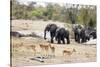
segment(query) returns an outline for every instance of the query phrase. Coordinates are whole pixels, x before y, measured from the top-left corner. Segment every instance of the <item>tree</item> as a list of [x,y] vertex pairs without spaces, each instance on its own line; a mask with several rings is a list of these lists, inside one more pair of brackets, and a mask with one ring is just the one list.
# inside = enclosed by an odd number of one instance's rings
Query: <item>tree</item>
[[35,7],[33,6],[37,3],[36,2],[32,2],[32,1],[28,3],[27,9],[28,11],[32,11]]
[[85,26],[94,26],[92,27],[96,26],[96,6],[91,5],[87,5],[71,4],[65,4],[62,6],[58,5],[60,4],[54,3],[47,3],[45,4],[44,2],[45,6],[44,8],[41,4],[40,5],[36,3],[38,2],[33,2],[33,1],[28,3],[28,5],[22,4],[16,0],[12,0],[10,1],[11,3],[11,17],[13,17],[17,19],[34,19],[32,20],[37,19],[49,20],[58,21],[63,21],[61,22],[76,24],[74,23],[83,24]]
[[53,5],[50,3],[49,2],[46,8],[47,8],[47,12],[46,10],[48,17],[48,19],[51,20],[52,19],[53,9]]

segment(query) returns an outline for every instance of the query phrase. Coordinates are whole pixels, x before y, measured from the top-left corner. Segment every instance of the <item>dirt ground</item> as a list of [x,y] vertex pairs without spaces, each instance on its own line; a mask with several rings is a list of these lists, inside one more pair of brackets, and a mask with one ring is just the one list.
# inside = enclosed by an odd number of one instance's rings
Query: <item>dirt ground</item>
[[[54,57],[53,54],[50,49],[50,47],[47,53],[46,51],[45,51],[40,48],[39,44],[44,44],[48,45],[50,40],[49,39],[45,40],[43,38],[35,37],[20,37],[22,38],[15,37],[11,37],[11,44],[12,52],[11,50],[12,56],[11,55],[12,63],[12,67],[21,67],[33,65],[37,65],[50,64],[56,64],[60,63],[58,64],[65,63],[74,63],[89,62],[95,62],[96,60],[96,45],[86,45],[80,44],[75,42],[74,39],[70,39],[71,41],[71,43],[69,44],[57,44],[56,40],[54,44],[50,44],[55,48],[54,56],[55,55]],[[66,24],[58,22],[46,21],[39,21],[23,20],[12,20],[11,25],[11,29],[14,31],[28,30],[36,32],[38,31],[38,33],[43,31],[46,25],[50,23],[54,23],[58,25],[59,26],[63,27]],[[42,59],[44,62],[41,62],[37,60],[32,59],[32,58],[39,57],[41,56],[45,56],[48,58]],[[68,50],[67,54],[63,55],[63,51],[66,50]],[[32,45],[35,45],[35,51],[33,48],[32,50]],[[74,49],[75,51],[72,50]]]

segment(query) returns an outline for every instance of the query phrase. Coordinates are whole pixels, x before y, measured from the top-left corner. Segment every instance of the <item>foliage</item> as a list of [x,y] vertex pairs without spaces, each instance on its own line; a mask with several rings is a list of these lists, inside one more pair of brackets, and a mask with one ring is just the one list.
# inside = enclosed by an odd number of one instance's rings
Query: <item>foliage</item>
[[[17,19],[32,19],[30,20],[43,19],[45,21],[50,20],[59,21],[67,23],[70,23],[75,24],[73,23],[83,24],[85,26],[90,26],[95,27],[96,25],[96,6],[91,5],[87,5],[71,4],[63,4],[62,6],[56,3],[46,3],[44,8],[42,5],[37,5],[37,2],[29,2],[28,5],[23,4],[19,2],[16,0],[11,0],[11,20],[12,18]],[[70,5],[72,6],[69,6]]]

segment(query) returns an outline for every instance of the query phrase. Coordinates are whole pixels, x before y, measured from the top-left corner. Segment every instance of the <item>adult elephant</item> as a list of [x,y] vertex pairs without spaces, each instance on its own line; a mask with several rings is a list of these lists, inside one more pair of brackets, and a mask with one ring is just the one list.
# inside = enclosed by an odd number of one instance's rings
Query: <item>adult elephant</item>
[[92,37],[94,39],[98,38],[97,37],[96,32],[96,30],[93,31],[89,34],[91,38]]
[[56,35],[56,40],[58,41],[58,45],[59,43],[60,45],[62,40],[63,44],[65,44],[65,38],[67,40],[67,44],[70,44],[69,33],[69,31],[67,30],[64,29],[66,28],[59,28],[58,30],[57,28]]
[[75,39],[75,41],[79,43],[83,43],[89,41],[92,36],[94,40],[96,37],[96,30],[90,27],[85,27],[84,29],[81,25],[75,24],[74,26],[73,24],[73,28]]
[[79,28],[79,27],[74,30],[75,37],[75,41],[79,43],[83,43],[89,41],[90,39],[90,34],[92,31],[92,29],[88,28]]
[[73,27],[74,34],[75,40],[76,42],[81,43],[85,42],[90,40],[90,35],[89,35],[92,30],[92,29],[88,27],[84,28],[83,27],[83,26],[78,24],[74,24]]
[[82,33],[81,34],[82,29],[81,28],[77,28],[74,30],[75,40],[76,42],[80,43],[82,41],[80,41]]
[[96,30],[92,28],[88,27],[86,28],[85,28],[81,30],[81,34],[82,42],[86,42],[90,40],[91,36],[93,39],[96,39],[97,35],[96,37]]
[[73,28],[72,26],[73,30],[75,39],[76,42],[80,43],[81,35],[82,26],[78,24],[73,24]]
[[51,43],[55,42],[53,40],[55,36],[57,28],[57,25],[55,24],[49,24],[45,27],[44,34],[44,39],[46,39],[46,34],[47,30],[49,33],[50,31]]

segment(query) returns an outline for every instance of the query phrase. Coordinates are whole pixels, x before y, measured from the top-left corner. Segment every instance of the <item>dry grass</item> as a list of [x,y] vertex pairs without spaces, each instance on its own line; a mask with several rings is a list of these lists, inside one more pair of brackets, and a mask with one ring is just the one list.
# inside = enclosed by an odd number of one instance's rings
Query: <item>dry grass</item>
[[[96,45],[84,45],[76,43],[73,39],[71,39],[71,43],[69,44],[56,44],[56,41],[55,44],[49,44],[47,40],[46,42],[45,40],[41,38],[29,37],[24,37],[20,38],[12,37],[11,42],[12,48],[11,46],[12,50],[11,52],[12,54],[12,66],[15,67],[23,67],[25,65],[29,65],[44,64],[50,64],[65,63],[70,63],[85,62],[92,62],[96,61]],[[37,31],[43,31],[44,28],[46,24],[50,23],[49,22],[52,23],[50,21],[48,22],[38,21],[22,20],[15,20],[13,21],[12,22],[12,26],[13,30],[18,31],[16,30],[21,30],[25,29]],[[41,56],[41,54],[44,55],[55,55],[55,57],[51,57],[51,59],[47,59],[43,60],[46,62],[42,63],[41,62],[34,60],[30,60],[30,58],[32,58],[36,56]],[[23,24],[28,22],[28,26],[26,23],[26,26]],[[67,58],[66,58],[62,56],[67,56]],[[46,46],[44,48],[43,44],[44,45]],[[41,44],[42,46],[38,45]]]
[[[55,47],[54,53],[55,57],[56,58],[53,58],[45,60],[45,61],[44,63],[40,63],[40,62],[34,60],[30,60],[30,58],[32,58],[36,56],[41,56],[46,55],[44,56],[52,55],[53,55],[53,54],[49,48],[51,47],[48,47],[48,49],[46,48],[43,48],[42,52],[40,46],[39,48],[39,43],[36,43],[38,44],[32,42],[28,43],[28,42],[26,43],[24,39],[16,40],[18,39],[14,39],[13,38],[14,42],[12,45],[12,46],[14,45],[12,52],[13,64],[16,65],[20,65],[21,62],[22,65],[26,64],[30,65],[33,64],[31,65],[38,64],[51,64],[55,63],[53,64],[58,63],[69,63],[70,60],[70,63],[77,62],[91,62],[96,61],[96,50],[95,46],[97,45],[89,45],[75,44],[77,45],[72,44],[72,43],[68,45],[66,43],[65,45],[61,44],[60,45],[56,44],[50,44]],[[21,45],[21,43],[23,41],[23,45]],[[14,44],[15,43],[20,43],[20,44]],[[49,43],[44,43],[47,44]],[[48,46],[50,45],[45,45]],[[29,61],[28,63],[26,62]],[[38,40],[37,38],[36,40]],[[35,44],[35,48],[34,46]],[[43,50],[45,49],[45,51]],[[43,52],[44,51],[44,54]]]

